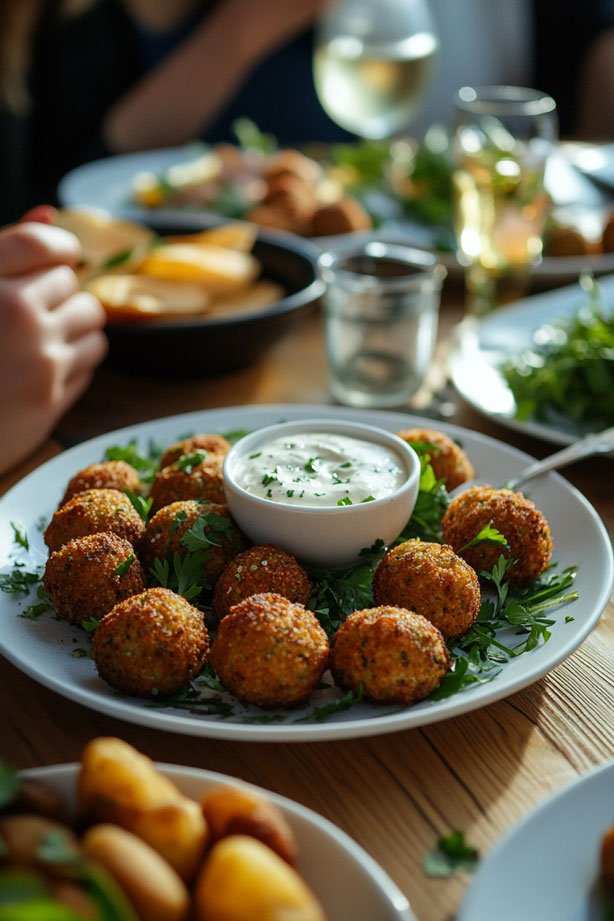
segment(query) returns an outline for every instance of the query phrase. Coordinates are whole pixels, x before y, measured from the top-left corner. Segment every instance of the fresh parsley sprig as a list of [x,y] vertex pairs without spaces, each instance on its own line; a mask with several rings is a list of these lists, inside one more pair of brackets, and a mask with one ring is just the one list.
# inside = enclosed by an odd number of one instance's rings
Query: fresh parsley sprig
[[468,844],[462,831],[456,830],[447,835],[439,838],[435,850],[426,854],[424,860],[424,870],[427,875],[433,877],[448,877],[456,873],[465,871],[472,872],[476,867],[480,858],[478,849]]
[[502,665],[548,641],[555,620],[544,615],[549,609],[570,603],[578,597],[577,592],[568,590],[573,583],[576,573],[575,568],[571,567],[558,574],[552,567],[527,588],[515,588],[505,579],[512,562],[501,555],[491,572],[480,572],[481,577],[492,584],[495,595],[483,597],[479,615],[472,627],[462,637],[450,643],[454,666],[429,699],[440,700],[459,692],[470,685],[492,680],[499,672]]

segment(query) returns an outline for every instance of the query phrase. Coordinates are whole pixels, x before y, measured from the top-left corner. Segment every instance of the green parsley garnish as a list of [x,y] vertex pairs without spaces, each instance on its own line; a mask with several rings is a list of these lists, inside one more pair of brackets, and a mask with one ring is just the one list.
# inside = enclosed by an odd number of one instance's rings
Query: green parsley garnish
[[174,465],[176,469],[181,471],[188,475],[190,475],[196,467],[200,466],[205,460],[208,452],[201,450],[193,451],[195,452],[180,456]]
[[29,550],[29,541],[26,533],[17,525],[13,522],[10,522],[10,524],[14,534],[14,542],[26,550]]
[[114,574],[120,578],[126,575],[136,558],[134,554],[130,554],[122,563],[118,565],[114,571]]
[[589,275],[584,275],[580,282],[588,295],[588,301],[571,317],[542,325],[533,334],[531,346],[505,361],[501,368],[501,372],[514,396],[516,403],[515,417],[520,420],[535,419],[558,425],[563,420],[569,420],[581,427],[596,431],[614,424],[614,311],[605,311],[602,287]]
[[467,871],[471,872],[475,869],[479,860],[479,853],[477,849],[467,844],[464,833],[460,831],[454,831],[448,835],[439,838],[435,851],[426,854],[424,860],[424,868],[426,875],[434,877],[448,877],[458,872]]

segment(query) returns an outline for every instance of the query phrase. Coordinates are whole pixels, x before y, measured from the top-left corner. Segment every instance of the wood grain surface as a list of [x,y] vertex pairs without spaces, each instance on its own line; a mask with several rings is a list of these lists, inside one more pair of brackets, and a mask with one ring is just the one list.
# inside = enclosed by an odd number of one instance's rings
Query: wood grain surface
[[[200,739],[139,727],[90,711],[44,688],[3,660],[0,672],[1,717],[0,752],[20,768],[76,760],[85,741],[101,734],[122,736],[154,759],[220,771],[250,781],[297,800],[338,824],[372,855],[406,894],[419,921],[443,921],[454,916],[470,877],[465,873],[446,879],[429,879],[423,872],[423,858],[440,836],[460,828],[483,855],[530,808],[574,778],[614,757],[614,605],[611,600],[592,634],[574,654],[533,686],[478,711],[427,727],[366,739],[292,744],[253,743]],[[67,415],[48,444],[0,482],[2,493],[23,475],[68,445],[128,424],[182,412],[230,405],[280,402],[329,403],[321,318],[316,308],[278,342],[259,365],[220,378],[179,381],[141,378],[103,367],[87,393]],[[611,534],[614,529],[613,460],[602,458],[584,461],[562,473],[590,499]],[[556,446],[507,430],[480,416],[448,392],[449,421],[486,433],[542,458]],[[445,291],[441,310],[439,358],[445,355],[447,337],[462,314],[462,291],[449,284]]]

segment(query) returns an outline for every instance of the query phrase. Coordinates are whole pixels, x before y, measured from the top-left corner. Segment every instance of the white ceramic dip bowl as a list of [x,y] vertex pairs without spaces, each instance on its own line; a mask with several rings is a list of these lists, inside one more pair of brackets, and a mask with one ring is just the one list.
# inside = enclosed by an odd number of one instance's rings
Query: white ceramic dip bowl
[[374,426],[351,422],[312,419],[282,423],[254,431],[237,441],[227,454],[224,464],[224,485],[230,513],[245,535],[255,543],[269,543],[288,551],[303,563],[321,568],[342,569],[359,562],[361,550],[369,548],[380,538],[387,546],[398,537],[411,516],[419,490],[420,462],[414,450],[398,436]]

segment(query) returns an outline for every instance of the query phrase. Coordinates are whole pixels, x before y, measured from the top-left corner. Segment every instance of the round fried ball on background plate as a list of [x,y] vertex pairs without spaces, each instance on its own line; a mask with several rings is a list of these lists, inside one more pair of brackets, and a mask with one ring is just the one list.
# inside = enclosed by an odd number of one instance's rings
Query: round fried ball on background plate
[[329,648],[328,637],[314,614],[303,606],[292,602],[276,593],[260,593],[248,597],[233,607],[221,621],[212,644],[211,661],[222,684],[240,700],[266,708],[293,706],[304,702],[310,695],[321,678],[328,664]]
[[190,455],[181,456],[172,464],[161,469],[156,475],[150,491],[153,513],[164,506],[179,500],[194,499],[225,504],[226,499],[224,489],[222,470],[223,457],[196,451],[194,455],[194,466],[189,463]]
[[426,450],[430,458],[430,463],[438,480],[444,480],[446,488],[450,491],[459,485],[473,478],[475,474],[474,468],[466,452],[446,434],[437,430],[428,428],[413,428],[397,431],[397,435],[411,445],[418,444],[430,445]]
[[164,506],[155,513],[147,524],[140,546],[141,557],[145,566],[150,567],[156,558],[162,559],[170,557],[176,552],[183,556],[188,551],[182,543],[182,538],[201,519],[203,536],[211,542],[203,547],[205,576],[213,585],[224,568],[236,555],[246,547],[246,539],[231,517],[226,505],[210,502],[194,500],[182,500]]
[[138,545],[145,528],[144,522],[126,495],[117,489],[110,488],[88,489],[78,493],[70,499],[55,512],[44,533],[44,540],[50,551],[56,550],[73,538],[104,531],[110,531],[126,539],[134,546]]
[[[529,584],[548,568],[552,553],[553,543],[548,522],[532,501],[520,493],[504,488],[498,489],[487,486],[474,486],[456,496],[451,502],[442,519],[443,539],[476,570],[491,571],[501,554],[514,560],[507,572],[510,584],[521,586]],[[498,543],[482,542],[464,549],[486,525],[491,525],[506,537],[508,547]]]
[[51,554],[46,564],[43,583],[59,617],[74,624],[80,624],[89,617],[100,618],[110,611],[119,601],[145,590],[146,585],[144,572],[133,547],[127,540],[111,532],[99,532],[73,539]]
[[117,489],[121,491],[128,490],[136,494],[141,491],[142,485],[136,469],[123,460],[110,460],[90,465],[81,470],[70,479],[61,503],[63,504],[78,493],[91,489],[110,488]]
[[391,549],[380,562],[373,576],[373,596],[377,605],[389,605],[406,608],[425,617],[433,623],[446,638],[459,636],[466,632],[476,619],[480,611],[481,596],[479,580],[475,570],[464,560],[454,552],[451,546],[410,539]]
[[331,670],[336,683],[341,687],[356,692],[362,687],[364,698],[374,703],[399,704],[409,705],[425,698],[435,690],[451,667],[451,657],[441,632],[425,617],[402,608],[390,605],[383,605],[354,612],[349,615],[333,636],[331,644]]
[[224,458],[230,447],[228,440],[219,434],[197,434],[174,443],[167,448],[160,459],[159,465],[161,469],[173,464],[182,457],[200,451],[208,455],[213,455],[217,458]]
[[92,655],[100,677],[117,690],[127,694],[141,697],[166,696],[180,691],[199,673],[207,660],[209,649],[209,639],[202,612],[171,590],[159,587],[147,590],[118,603],[102,618],[93,636]]
[[216,584],[212,600],[213,613],[219,621],[229,613],[231,607],[251,595],[266,592],[276,593],[293,602],[306,605],[309,599],[312,588],[309,576],[293,555],[280,548],[270,545],[256,545],[235,556],[224,569]]

